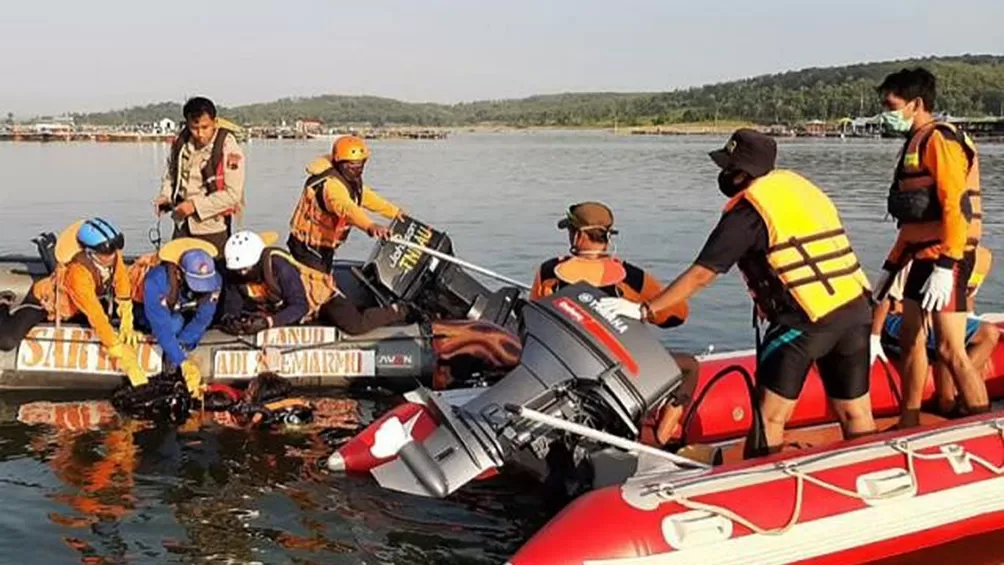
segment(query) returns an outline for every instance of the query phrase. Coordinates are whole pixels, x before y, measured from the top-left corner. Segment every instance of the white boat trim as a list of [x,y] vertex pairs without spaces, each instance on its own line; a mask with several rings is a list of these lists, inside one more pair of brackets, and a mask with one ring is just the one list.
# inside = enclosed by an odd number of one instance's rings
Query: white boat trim
[[[893,445],[905,443],[914,451],[989,436],[1000,437],[1004,426],[1004,419],[989,419],[936,430],[921,431],[887,440],[822,452],[722,473],[715,473],[697,478],[681,478],[670,473],[659,471],[633,477],[623,484],[621,488],[626,501],[640,509],[651,509],[651,503],[661,498],[658,491],[672,491],[678,495],[689,498],[736,488],[757,485],[791,477],[782,468],[795,466],[802,473],[808,474],[889,456],[904,455]],[[651,498],[642,502],[638,499],[641,492]]]
[[1004,476],[989,479],[920,496],[901,499],[893,503],[867,507],[838,515],[797,524],[782,535],[750,535],[668,553],[642,557],[590,560],[584,561],[582,565],[691,565],[695,563],[779,565],[814,558],[943,526],[993,512],[1004,511]]

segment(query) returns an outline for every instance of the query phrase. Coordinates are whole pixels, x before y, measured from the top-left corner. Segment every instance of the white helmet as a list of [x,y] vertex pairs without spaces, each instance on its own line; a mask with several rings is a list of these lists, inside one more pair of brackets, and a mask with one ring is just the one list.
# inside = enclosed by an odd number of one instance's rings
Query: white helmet
[[227,270],[240,270],[256,266],[266,246],[262,238],[256,233],[249,231],[241,231],[235,233],[228,238],[224,248],[224,253]]

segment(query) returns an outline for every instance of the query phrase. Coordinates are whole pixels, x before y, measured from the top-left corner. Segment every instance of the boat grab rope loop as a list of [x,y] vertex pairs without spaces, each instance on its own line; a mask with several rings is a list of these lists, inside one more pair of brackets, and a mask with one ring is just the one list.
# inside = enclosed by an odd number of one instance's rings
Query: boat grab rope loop
[[[781,461],[776,469],[795,480],[795,501],[791,516],[785,525],[775,528],[763,528],[728,508],[689,499],[673,488],[663,488],[658,491],[660,498],[668,502],[673,502],[690,510],[707,512],[727,519],[748,529],[756,534],[773,536],[782,535],[798,523],[803,508],[805,483],[809,483],[832,492],[869,503],[895,498],[902,494],[896,490],[876,495],[862,494],[856,491],[847,489],[820,479],[800,470],[796,464]],[[918,486],[918,481],[915,465],[915,460],[930,461],[955,459],[963,463],[967,461],[980,466],[996,475],[1004,475],[1004,465],[996,466],[978,455],[962,450],[952,452],[930,453],[921,453],[910,447],[908,439],[900,439],[886,444],[893,450],[903,454],[906,459],[906,466],[913,486]],[[1004,421],[996,420],[988,423],[989,427],[996,429],[1004,443]]]

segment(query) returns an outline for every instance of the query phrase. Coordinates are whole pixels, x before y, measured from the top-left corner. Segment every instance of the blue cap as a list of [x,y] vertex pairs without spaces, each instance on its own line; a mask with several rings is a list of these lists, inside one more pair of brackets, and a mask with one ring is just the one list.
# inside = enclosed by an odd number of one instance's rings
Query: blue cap
[[222,285],[222,276],[216,272],[215,265],[211,256],[206,252],[200,249],[193,249],[182,254],[179,264],[184,275],[187,286],[194,292],[201,293],[207,293],[219,291]]

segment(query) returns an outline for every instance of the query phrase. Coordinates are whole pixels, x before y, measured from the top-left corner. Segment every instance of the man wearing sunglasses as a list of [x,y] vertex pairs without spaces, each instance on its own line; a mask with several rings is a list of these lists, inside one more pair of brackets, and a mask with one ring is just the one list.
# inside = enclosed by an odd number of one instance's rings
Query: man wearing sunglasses
[[[146,375],[139,365],[136,353],[139,337],[133,327],[133,309],[129,273],[123,262],[124,235],[114,226],[100,217],[75,223],[60,234],[56,244],[57,268],[49,277],[37,281],[19,306],[11,308],[12,293],[3,293],[0,297],[0,351],[12,351],[34,326],[45,321],[65,321],[82,318],[93,328],[110,358],[115,359],[134,387],[148,383]],[[120,321],[118,332],[114,329],[100,299],[109,295],[114,297]]]

